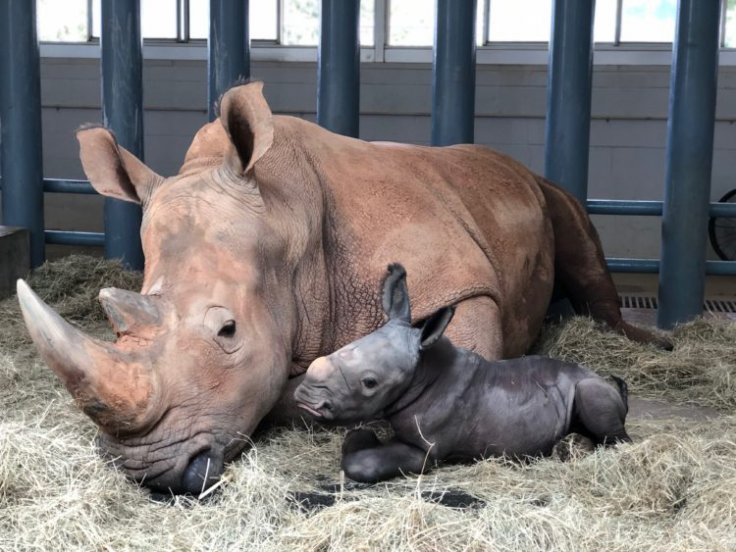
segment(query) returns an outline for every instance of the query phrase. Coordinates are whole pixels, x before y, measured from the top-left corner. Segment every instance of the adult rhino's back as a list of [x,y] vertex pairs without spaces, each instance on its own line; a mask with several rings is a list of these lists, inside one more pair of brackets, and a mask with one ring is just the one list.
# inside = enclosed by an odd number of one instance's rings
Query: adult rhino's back
[[[498,309],[499,322],[513,345],[514,352],[523,352],[529,344],[529,335],[536,333],[547,306],[553,275],[554,239],[545,210],[545,200],[533,173],[508,157],[484,147],[467,145],[439,148],[380,142],[368,142],[334,135],[318,129],[305,146],[315,163],[327,198],[327,213],[339,234],[337,238],[341,259],[338,265],[353,271],[343,277],[349,281],[368,274],[365,290],[372,290],[388,262],[401,261],[409,270],[416,318],[422,318],[437,308],[473,297],[487,297]],[[376,322],[380,323],[380,312],[375,311]]]

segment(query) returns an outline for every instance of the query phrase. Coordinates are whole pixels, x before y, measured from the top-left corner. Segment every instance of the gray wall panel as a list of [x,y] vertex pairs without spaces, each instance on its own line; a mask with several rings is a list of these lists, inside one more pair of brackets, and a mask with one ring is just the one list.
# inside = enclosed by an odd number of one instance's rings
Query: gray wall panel
[[[662,199],[669,82],[669,67],[617,66],[594,66],[589,185],[590,197],[625,199]],[[545,66],[478,65],[477,75],[475,140],[512,155],[538,172],[543,168],[547,73]],[[165,176],[176,172],[194,133],[206,120],[206,62],[147,60],[144,66],[145,148],[147,164]],[[74,130],[83,122],[100,122],[100,60],[44,58],[41,64],[42,81],[44,170],[47,177],[82,178]],[[361,65],[361,138],[372,140],[390,140],[420,144],[430,143],[431,64],[366,64]],[[316,109],[316,63],[252,62],[253,78],[266,82],[265,94],[274,112],[293,114],[313,121]],[[736,68],[722,67],[720,71],[712,187],[714,200],[736,184]],[[595,217],[607,254],[617,256],[657,257],[659,253],[659,218]],[[87,230],[101,230],[102,204],[99,198],[47,194],[46,218],[48,227]]]

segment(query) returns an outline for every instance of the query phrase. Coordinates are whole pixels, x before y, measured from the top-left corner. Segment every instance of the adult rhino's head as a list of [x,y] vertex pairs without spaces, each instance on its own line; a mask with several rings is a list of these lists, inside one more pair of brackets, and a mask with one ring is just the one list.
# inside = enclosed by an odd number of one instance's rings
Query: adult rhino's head
[[[274,140],[273,119],[258,82],[233,88],[222,98],[220,119],[200,129],[177,176],[162,178],[117,144],[112,133],[102,128],[89,128],[78,131],[83,168],[94,187],[102,194],[143,205],[142,242],[146,261],[142,293],[103,288],[99,298],[118,337],[114,344],[91,338],[65,322],[33,293],[25,283],[19,282],[18,295],[27,327],[45,362],[54,370],[82,409],[102,430],[100,443],[129,477],[161,491],[198,493],[219,479],[225,464],[244,447],[256,425],[275,404],[287,380],[295,335],[294,260],[305,246],[304,229],[294,229],[294,222],[285,215],[272,174],[283,163],[269,154]],[[300,207],[289,206],[291,218]]]
[[422,355],[427,353],[440,339],[454,315],[454,307],[444,307],[427,318],[421,327],[416,328],[411,325],[410,301],[406,281],[406,272],[403,266],[397,263],[389,266],[381,288],[383,308],[388,322],[373,332],[347,345],[327,356],[316,359],[309,367],[303,380],[295,391],[294,396],[298,406],[316,418],[324,421],[342,424],[366,421],[387,415],[394,405],[400,402],[403,394],[410,388]]

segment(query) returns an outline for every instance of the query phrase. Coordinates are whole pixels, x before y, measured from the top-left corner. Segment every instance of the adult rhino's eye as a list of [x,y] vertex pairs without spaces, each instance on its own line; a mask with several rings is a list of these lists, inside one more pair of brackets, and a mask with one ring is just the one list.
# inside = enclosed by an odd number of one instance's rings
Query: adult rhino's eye
[[376,387],[378,383],[376,379],[372,377],[368,376],[369,377],[364,377],[361,381],[364,387],[368,389],[372,389]]
[[218,332],[218,337],[231,338],[235,336],[236,330],[236,324],[234,320],[230,320],[224,323],[224,324]]

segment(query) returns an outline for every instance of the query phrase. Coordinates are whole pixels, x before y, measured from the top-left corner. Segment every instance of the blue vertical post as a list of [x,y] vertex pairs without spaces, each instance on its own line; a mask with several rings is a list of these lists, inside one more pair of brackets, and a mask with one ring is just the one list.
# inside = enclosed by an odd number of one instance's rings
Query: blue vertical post
[[355,137],[359,136],[359,99],[360,77],[359,23],[360,0],[322,0],[321,9],[321,30],[318,57],[317,120],[320,125],[336,133]]
[[0,162],[2,169],[2,224],[25,227],[30,231],[30,254],[31,266],[35,267],[43,263],[45,254],[43,198],[43,181],[41,125],[40,72],[39,51],[36,29],[36,0],[0,0],[0,125],[3,131],[0,139],[2,151]]
[[431,144],[439,146],[463,143],[473,143],[474,138],[476,50],[475,29],[477,0],[436,0],[436,19],[433,58],[432,115]]
[[673,51],[668,126],[666,181],[662,223],[662,252],[660,268],[658,326],[664,329],[688,321],[701,314],[704,299],[706,226],[708,219],[718,67],[719,2],[713,1],[680,0],[678,7],[677,27]]
[[[108,0],[101,3],[101,51],[103,124],[114,132],[119,144],[143,160],[142,48],[140,9],[140,0]],[[143,269],[144,261],[140,239],[141,209],[138,205],[106,197],[104,206],[105,224],[105,257],[118,258],[129,268],[139,270]]]
[[545,176],[576,196],[584,205],[587,198],[593,50],[594,1],[566,0],[554,0],[548,69],[547,112],[545,135]]
[[216,104],[222,94],[230,87],[239,81],[250,78],[250,54],[248,18],[249,14],[249,0],[210,0],[210,22],[208,44],[208,112],[209,120],[213,121],[216,117]]

